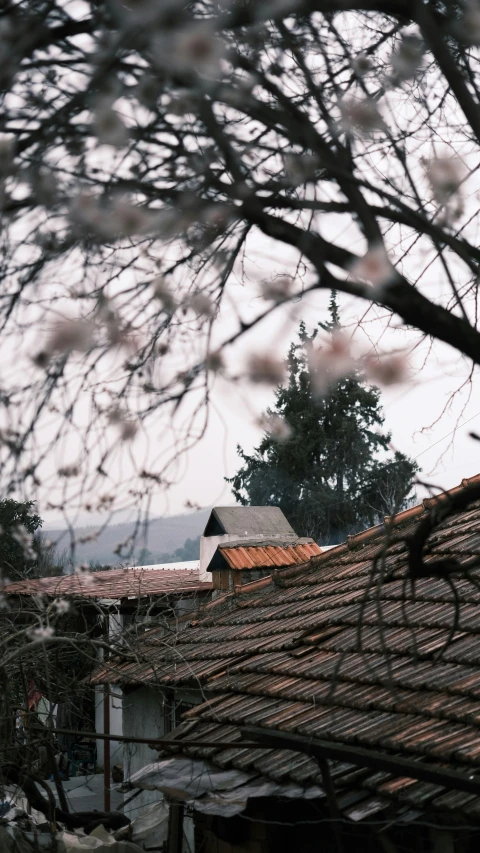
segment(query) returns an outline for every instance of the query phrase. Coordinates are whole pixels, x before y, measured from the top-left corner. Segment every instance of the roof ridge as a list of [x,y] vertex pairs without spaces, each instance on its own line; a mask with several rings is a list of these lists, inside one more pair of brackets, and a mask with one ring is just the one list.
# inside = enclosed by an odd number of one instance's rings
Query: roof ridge
[[[385,516],[384,521],[379,524],[355,534],[348,535],[346,541],[333,548],[311,557],[309,563],[313,567],[339,556],[380,537],[383,534],[427,513],[444,500],[456,495],[473,484],[480,483],[480,473],[469,478],[463,478],[460,485],[444,491],[430,498],[424,498],[421,503],[392,516]],[[282,576],[287,577],[286,572],[289,572],[288,577],[295,577],[302,573],[302,566],[295,566],[282,572]]]

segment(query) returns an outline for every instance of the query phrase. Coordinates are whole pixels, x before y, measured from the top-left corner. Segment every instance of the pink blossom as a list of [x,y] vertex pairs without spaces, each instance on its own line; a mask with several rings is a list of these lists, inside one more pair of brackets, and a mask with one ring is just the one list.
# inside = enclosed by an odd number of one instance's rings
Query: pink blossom
[[283,361],[271,355],[266,354],[252,354],[248,361],[247,375],[252,382],[274,385],[280,384],[285,379],[285,366]]
[[334,331],[327,345],[320,347],[308,346],[308,365],[313,392],[319,396],[325,395],[332,384],[353,372],[355,368],[355,361],[352,356],[349,338],[342,331]]
[[385,124],[383,119],[378,110],[376,103],[372,99],[366,98],[364,99],[346,99],[340,102],[340,108],[342,117],[341,124],[344,131],[348,133],[357,133],[368,135],[376,131],[385,129]]
[[259,419],[259,426],[270,436],[277,442],[282,443],[288,440],[292,436],[293,430],[289,423],[282,417],[274,413],[268,413]]
[[94,127],[96,135],[100,143],[119,148],[125,147],[129,138],[129,134],[127,128],[118,114],[112,107],[102,102],[96,109],[95,116]]
[[403,382],[407,380],[409,376],[408,365],[405,356],[400,354],[378,356],[369,356],[364,359],[364,366],[367,377],[373,382],[386,386]]
[[369,282],[372,286],[378,290],[377,295],[380,295],[381,289],[391,283],[396,278],[396,271],[390,261],[387,253],[382,245],[372,245],[364,256],[358,259],[352,263],[349,269],[352,276]]
[[53,637],[55,630],[52,626],[41,626],[27,630],[27,633],[30,639],[35,642],[43,642]]
[[264,299],[273,301],[279,303],[285,301],[291,296],[294,280],[291,276],[285,275],[281,275],[269,280],[262,281],[262,295]]

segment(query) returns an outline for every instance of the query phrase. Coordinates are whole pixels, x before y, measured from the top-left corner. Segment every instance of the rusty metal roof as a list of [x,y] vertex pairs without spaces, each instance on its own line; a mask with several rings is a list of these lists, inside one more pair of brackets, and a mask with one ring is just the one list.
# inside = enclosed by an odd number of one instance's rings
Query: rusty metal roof
[[93,599],[132,599],[155,595],[188,593],[208,591],[212,589],[212,583],[200,582],[199,570],[158,570],[135,568],[126,568],[93,572],[25,580],[7,585],[3,591],[3,595],[44,595],[50,597],[79,597]]
[[311,557],[322,553],[321,549],[313,540],[301,539],[291,543],[283,542],[279,544],[269,542],[263,543],[255,543],[229,542],[218,547],[230,568],[237,569],[249,569],[271,567],[281,567],[305,564]]
[[[433,505],[428,500],[384,524],[349,538],[345,544],[310,559],[310,564],[283,569],[249,595],[230,596],[209,605],[166,647],[162,628],[142,634],[137,643],[134,660],[110,660],[107,668],[97,674],[96,682],[140,683],[197,688],[210,698],[186,713],[186,722],[175,730],[175,745],[191,756],[207,756],[215,765],[260,773],[272,780],[288,779],[303,785],[323,785],[317,761],[290,750],[243,749],[240,730],[248,725],[369,748],[473,775],[480,774],[480,569],[455,576],[455,593],[441,578],[420,578],[413,589],[407,578],[407,552],[404,540]],[[392,774],[331,762],[331,770],[343,814],[355,820],[372,815],[394,799],[398,807],[443,814],[460,810],[464,819],[479,820],[480,798]],[[480,554],[480,506],[480,502],[445,518],[434,530],[428,543],[430,557],[455,557],[461,565]],[[239,739],[238,749],[214,749],[212,742]],[[395,578],[383,583],[378,573],[395,570]],[[456,595],[460,604],[458,622],[453,631]],[[189,746],[188,741],[205,739],[205,748]],[[480,477],[464,482],[454,493]]]

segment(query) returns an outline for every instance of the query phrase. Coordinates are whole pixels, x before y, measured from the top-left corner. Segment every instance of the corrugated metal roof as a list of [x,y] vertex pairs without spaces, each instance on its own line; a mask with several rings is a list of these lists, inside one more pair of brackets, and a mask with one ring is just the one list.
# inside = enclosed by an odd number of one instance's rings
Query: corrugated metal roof
[[35,595],[42,594],[49,597],[78,597],[94,599],[112,599],[137,598],[155,595],[200,592],[212,590],[212,583],[200,582],[199,570],[171,570],[163,569],[159,571],[139,568],[126,568],[102,571],[25,580],[7,585],[3,591],[4,595]]
[[[456,600],[451,588],[440,578],[420,578],[413,589],[407,579],[407,550],[404,542],[431,506],[428,502],[401,514],[394,520],[394,539],[387,538],[392,521],[349,538],[348,543],[311,558],[309,564],[272,572],[272,582],[250,595],[228,598],[229,608],[217,602],[195,617],[167,648],[161,628],[144,634],[137,643],[134,663],[110,660],[101,678],[116,683],[151,683],[199,688],[212,699],[187,712],[187,723],[175,730],[176,747],[193,756],[206,754],[215,765],[239,768],[274,778],[279,773],[301,784],[323,784],[316,761],[287,750],[246,750],[241,748],[240,731],[246,724],[379,750],[473,775],[480,773],[480,568],[456,574],[454,583],[459,605],[459,622],[452,636]],[[422,809],[459,810],[472,821],[480,817],[480,797],[469,799],[434,785],[332,762],[332,775],[344,805],[344,814],[354,819],[374,813],[392,800]],[[480,554],[480,506],[480,502],[443,519],[428,540],[430,557],[454,556],[461,565]],[[238,732],[239,749],[220,750],[208,745],[217,737],[230,740]],[[378,571],[396,578],[382,583],[373,570],[375,557]],[[188,738],[205,739],[205,748],[188,746]]]
[[302,542],[297,542],[290,544],[266,544],[246,545],[229,543],[220,546],[221,553],[230,567],[236,569],[248,569],[268,567],[281,567],[304,564],[313,556],[318,555],[323,552],[315,542],[309,540]]

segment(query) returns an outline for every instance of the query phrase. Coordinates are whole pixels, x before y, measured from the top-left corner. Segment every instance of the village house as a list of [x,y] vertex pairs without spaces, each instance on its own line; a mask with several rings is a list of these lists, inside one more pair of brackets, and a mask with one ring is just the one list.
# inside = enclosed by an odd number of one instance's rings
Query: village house
[[[170,802],[169,850],[181,850],[184,818],[193,819],[195,849],[207,853],[313,851],[380,851],[408,850],[465,853],[477,847],[480,812],[480,586],[476,569],[480,553],[480,502],[467,503],[473,487],[480,487],[480,477],[474,477],[447,493],[419,504],[323,553],[307,554],[277,538],[274,545],[220,540],[209,563],[217,596],[201,612],[184,617],[183,627],[166,641],[162,629],[153,629],[137,639],[134,663],[111,658],[95,677],[135,692],[150,690],[151,708],[160,708],[163,701],[185,702],[181,724],[176,713],[170,720],[174,727],[156,760],[131,776],[132,786],[167,796]],[[419,574],[413,581],[410,545],[426,529]],[[238,583],[238,573],[261,572],[252,583]],[[290,549],[293,565],[285,566],[279,554]]]
[[[135,635],[135,628],[144,624],[145,618],[165,621],[182,617],[185,613],[200,606],[211,597],[212,583],[201,579],[197,560],[180,563],[133,567],[23,580],[9,584],[3,591],[9,602],[9,610],[6,616],[19,624],[37,607],[37,597],[41,596],[48,602],[56,599],[68,601],[72,609],[66,617],[69,631],[104,640],[108,645]],[[103,686],[97,686],[92,701],[79,707],[75,692],[71,695],[68,708],[59,708],[60,717],[56,725],[102,732],[108,727],[108,733],[121,735],[123,730],[123,698],[121,688],[109,693],[109,704],[105,708],[105,692]],[[123,763],[123,747],[118,741],[110,741],[110,763]],[[97,740],[96,762],[99,767],[104,767],[104,740]],[[98,651],[98,660],[103,659],[103,650]]]
[[[212,601],[227,594],[233,597],[247,584],[253,585],[271,573],[272,569],[304,563],[314,554],[320,554],[320,549],[311,538],[298,538],[279,507],[217,507],[212,510],[200,541],[199,579],[201,583],[210,584]],[[120,689],[123,694],[123,736],[154,740],[167,734],[179,725],[184,713],[203,701],[205,695],[201,681],[196,677],[183,688],[179,684],[172,689],[164,678],[157,679],[155,651],[150,658],[150,667],[145,662],[142,633],[127,664],[128,676],[121,682],[115,678],[109,689],[112,696]],[[167,649],[176,644],[177,635],[190,630],[193,613],[187,612],[175,619],[173,634],[166,632],[164,623],[147,635],[156,647]],[[132,742],[124,747],[124,764],[126,776],[132,775],[151,761],[154,754],[148,744]],[[158,799],[158,794],[146,793],[137,795],[125,809],[127,815],[134,814]],[[94,679],[97,690],[103,690],[111,665],[107,662],[96,671]],[[203,601],[202,612],[210,605]],[[207,669],[201,677],[209,677]]]

